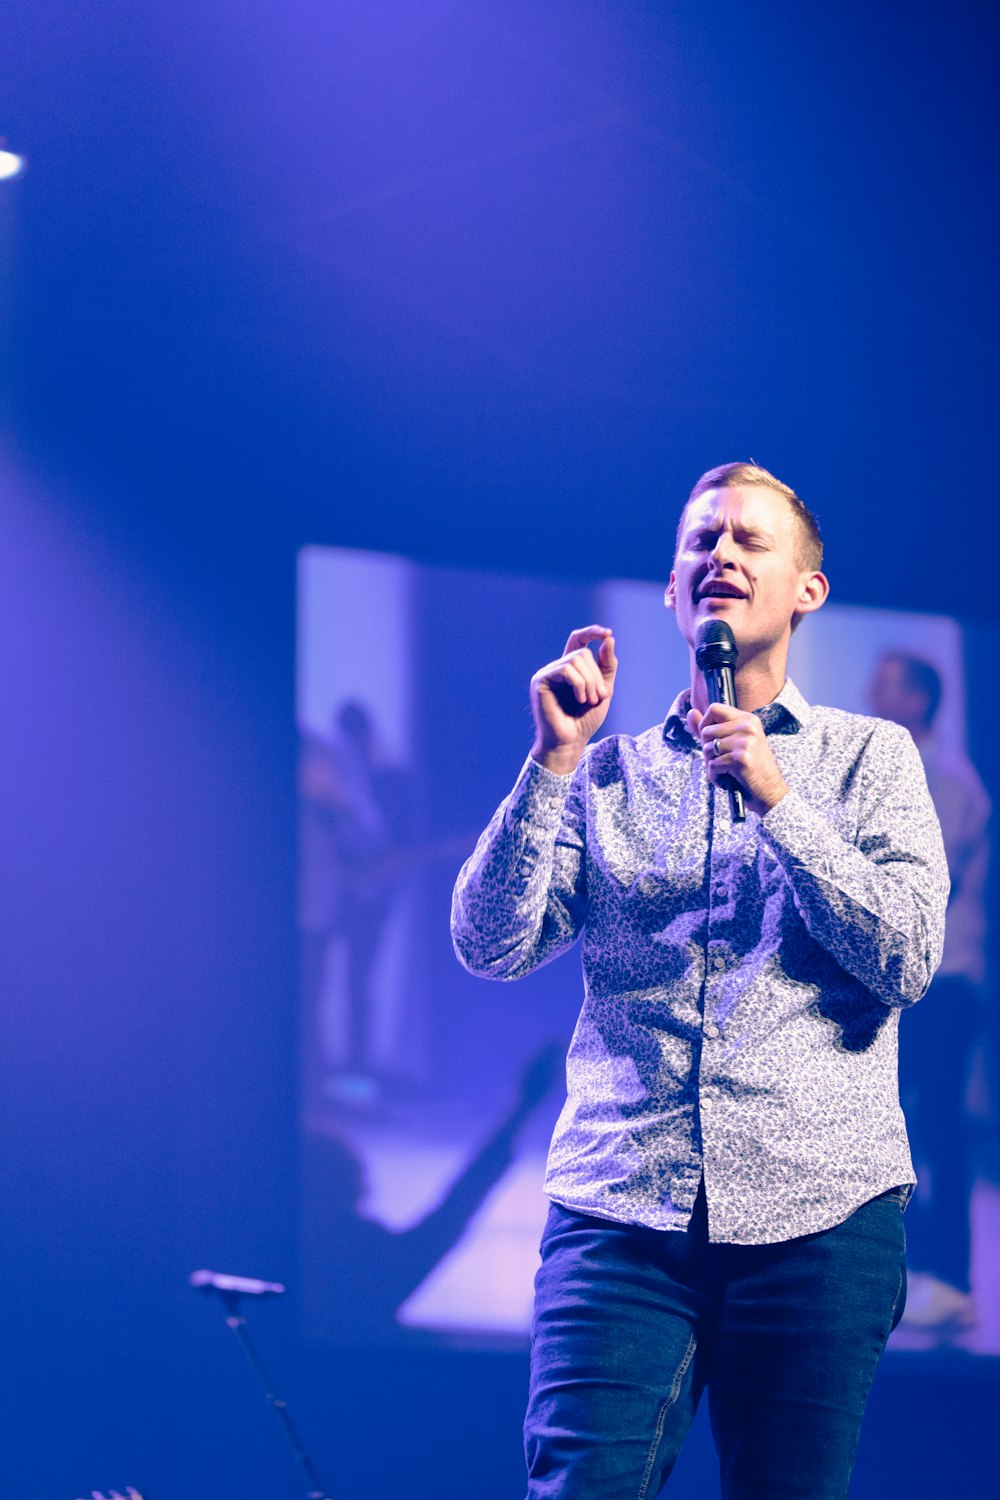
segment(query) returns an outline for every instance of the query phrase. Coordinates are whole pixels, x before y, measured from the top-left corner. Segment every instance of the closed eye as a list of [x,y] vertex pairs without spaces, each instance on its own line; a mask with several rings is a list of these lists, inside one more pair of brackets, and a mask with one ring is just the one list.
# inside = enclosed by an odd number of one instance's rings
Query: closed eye
[[[772,545],[771,539],[761,533],[740,531],[734,534],[734,539],[738,545],[746,550],[757,551],[769,550]],[[688,545],[697,550],[714,550],[721,533],[717,531],[706,531],[696,534],[688,540]]]

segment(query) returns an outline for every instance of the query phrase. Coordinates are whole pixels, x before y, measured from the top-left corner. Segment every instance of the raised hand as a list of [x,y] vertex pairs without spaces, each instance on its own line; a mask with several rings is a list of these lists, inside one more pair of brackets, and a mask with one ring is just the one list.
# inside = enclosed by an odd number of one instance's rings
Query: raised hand
[[[530,695],[536,734],[531,755],[548,769],[561,774],[573,772],[587,743],[602,725],[610,705],[617,665],[612,632],[607,626],[591,625],[571,632],[561,657],[540,669],[531,679]],[[590,642],[599,642],[596,658],[590,647]]]

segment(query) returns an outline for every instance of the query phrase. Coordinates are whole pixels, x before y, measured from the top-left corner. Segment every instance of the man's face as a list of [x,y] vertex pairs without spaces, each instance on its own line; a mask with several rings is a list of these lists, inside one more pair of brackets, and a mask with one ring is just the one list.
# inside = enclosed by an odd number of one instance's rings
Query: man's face
[[708,619],[723,618],[730,626],[742,656],[788,641],[793,617],[819,607],[828,590],[822,574],[803,569],[799,552],[800,538],[797,519],[785,496],[760,485],[743,485],[707,490],[690,502],[682,519],[677,553],[665,596],[666,605],[676,611],[678,627],[689,645],[693,646],[698,628]]

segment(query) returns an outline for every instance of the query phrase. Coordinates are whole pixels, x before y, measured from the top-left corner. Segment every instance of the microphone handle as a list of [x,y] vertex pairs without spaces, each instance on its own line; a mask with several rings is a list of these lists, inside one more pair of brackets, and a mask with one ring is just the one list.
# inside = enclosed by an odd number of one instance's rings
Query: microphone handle
[[[725,666],[720,668],[710,668],[705,671],[705,679],[709,702],[719,702],[726,705],[736,707],[735,687],[732,667]],[[731,820],[734,824],[744,822],[746,816],[743,792],[733,777],[727,775],[722,782],[728,792]]]

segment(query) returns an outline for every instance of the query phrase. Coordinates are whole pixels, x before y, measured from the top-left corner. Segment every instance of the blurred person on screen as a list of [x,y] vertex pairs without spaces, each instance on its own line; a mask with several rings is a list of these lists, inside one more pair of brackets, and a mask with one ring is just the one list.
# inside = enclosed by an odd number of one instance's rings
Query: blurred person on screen
[[[334,713],[328,737],[304,736],[300,753],[300,912],[303,982],[309,1026],[308,1074],[314,1103],[329,1100],[359,1104],[371,1103],[379,1096],[379,1064],[374,1054],[375,978],[386,931],[408,862],[413,820],[412,779],[405,770],[392,764],[380,747],[373,716],[366,704],[351,700],[340,705]],[[337,1009],[342,1038],[336,1057],[326,1056],[324,1013],[328,994]]]
[[[828,597],[817,520],[792,489],[755,464],[726,464],[701,476],[681,509],[665,601],[689,649],[690,675],[661,723],[643,733],[599,739],[619,668],[610,627],[580,627],[530,684],[535,740],[518,777],[457,879],[451,927],[458,958],[477,976],[514,980],[583,940],[584,1001],[567,1059],[568,1096],[550,1147],[545,1186],[551,1201],[536,1282],[525,1446],[529,1500],[651,1500],[668,1480],[703,1391],[707,1392],[725,1500],[844,1500],[871,1380],[905,1298],[903,1210],[915,1181],[897,1089],[897,1031],[900,1013],[923,997],[940,958],[948,878],[941,833],[913,738],[895,723],[809,704],[785,674],[791,632]],[[737,641],[736,706],[710,702],[695,650],[704,627],[725,621]],[[729,777],[744,792],[746,821],[732,818]]]
[[908,1225],[909,1259],[913,1271],[904,1321],[909,1326],[947,1334],[971,1328],[977,1319],[970,1291],[970,1207],[973,1179],[966,1101],[970,1063],[984,1017],[986,913],[985,896],[989,857],[990,798],[972,762],[963,751],[943,743],[934,731],[944,687],[941,675],[931,662],[902,650],[886,651],[876,664],[867,693],[872,712],[906,727],[918,747],[942,830],[950,878],[943,957],[927,999],[901,1027],[900,1084],[920,1174]]

